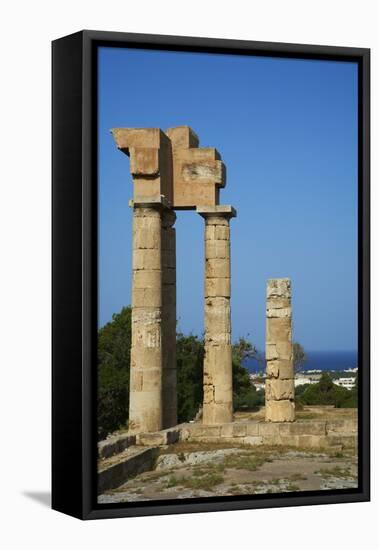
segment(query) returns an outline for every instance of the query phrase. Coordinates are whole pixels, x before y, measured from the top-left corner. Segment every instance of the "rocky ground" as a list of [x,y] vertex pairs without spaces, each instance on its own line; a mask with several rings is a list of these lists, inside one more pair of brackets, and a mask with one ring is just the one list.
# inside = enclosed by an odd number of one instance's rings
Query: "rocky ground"
[[215,444],[193,443],[186,442],[162,448],[154,470],[137,476],[116,489],[110,490],[98,497],[99,503],[112,503],[184,498],[293,492],[312,490],[340,489],[357,487],[357,458],[353,450],[304,450],[281,447],[226,447]]

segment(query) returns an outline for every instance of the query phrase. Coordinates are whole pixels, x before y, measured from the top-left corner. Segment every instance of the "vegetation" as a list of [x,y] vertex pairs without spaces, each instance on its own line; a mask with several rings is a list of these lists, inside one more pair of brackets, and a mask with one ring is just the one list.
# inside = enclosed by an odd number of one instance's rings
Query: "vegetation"
[[[112,320],[98,331],[98,390],[97,394],[98,426],[98,438],[103,439],[110,433],[127,426],[129,405],[129,381],[131,337],[131,307],[125,307],[118,313],[113,315]],[[203,373],[204,343],[203,339],[191,334],[187,336],[181,333],[177,333],[178,405],[178,421],[183,422],[191,420],[195,417],[201,406],[203,398]],[[253,409],[264,403],[264,392],[257,392],[255,388],[251,383],[247,369],[243,365],[244,358],[257,357],[257,350],[248,340],[241,338],[232,346],[233,376],[233,398],[235,410]]]
[[315,384],[297,386],[295,398],[303,405],[333,405],[337,408],[348,408],[357,407],[357,380],[353,389],[349,390],[333,383],[331,376],[325,372],[321,375],[320,381]]
[[178,418],[178,422],[184,422],[193,419],[197,413],[203,401],[203,370],[204,344],[203,340],[194,335],[185,336],[181,332],[177,336],[176,352],[177,354],[177,366]]
[[[110,433],[127,426],[129,405],[129,383],[131,336],[131,307],[125,307],[118,313],[113,315],[112,320],[98,331],[98,377],[97,406],[98,438],[103,439]],[[178,422],[185,422],[193,419],[201,406],[203,398],[203,375],[204,341],[196,335],[177,333],[178,402]],[[257,391],[250,379],[248,371],[243,365],[245,359],[252,358],[259,360],[257,349],[251,342],[244,338],[240,338],[232,347],[233,383],[233,405],[235,410],[254,410],[264,404],[264,391]],[[300,386],[296,388],[296,398],[297,408],[307,405],[334,405],[338,407],[357,407],[357,381],[352,391],[335,385],[330,375],[324,372],[318,384]],[[297,368],[305,362],[306,358],[305,352],[300,344],[294,343],[294,361]]]
[[264,404],[264,391],[258,392],[255,387],[251,382],[248,370],[243,365],[243,361],[247,358],[257,358],[258,354],[257,350],[253,344],[244,338],[240,338],[232,347],[233,382],[233,404],[234,410],[253,410]]
[[185,477],[177,478],[175,476],[171,476],[168,481],[166,487],[171,488],[179,485],[186,488],[193,489],[198,489],[207,490],[211,489],[215,486],[221,484],[224,480],[223,476],[219,474],[215,473],[208,473],[198,476],[193,476],[186,478]]
[[351,469],[347,468],[342,468],[338,466],[333,467],[335,468],[323,469],[321,469],[315,473],[320,475],[324,478],[330,477],[345,478],[349,478],[354,477],[351,471]]
[[295,372],[299,372],[303,367],[307,360],[307,358],[304,349],[300,343],[294,341],[293,346],[293,360],[294,368]]
[[131,336],[131,307],[124,307],[121,312],[113,315],[112,320],[98,331],[98,366],[97,373],[98,377],[97,396],[97,414],[98,436],[101,440],[109,433],[116,430],[125,425],[128,418],[129,398],[129,380]]

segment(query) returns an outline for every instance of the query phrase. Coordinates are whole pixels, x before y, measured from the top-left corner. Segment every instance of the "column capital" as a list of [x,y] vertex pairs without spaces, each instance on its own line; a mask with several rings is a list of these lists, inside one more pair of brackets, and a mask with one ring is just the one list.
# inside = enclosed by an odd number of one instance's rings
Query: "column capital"
[[237,216],[237,213],[234,207],[230,205],[213,205],[211,206],[200,206],[196,208],[196,212],[200,215],[205,219],[209,217],[220,217],[230,219]]

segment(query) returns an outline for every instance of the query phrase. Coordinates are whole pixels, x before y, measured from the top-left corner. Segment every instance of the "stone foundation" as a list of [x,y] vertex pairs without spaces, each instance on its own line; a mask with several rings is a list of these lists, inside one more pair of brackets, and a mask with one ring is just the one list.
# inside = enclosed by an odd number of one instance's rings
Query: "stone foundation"
[[251,445],[285,445],[299,447],[328,447],[336,445],[355,446],[357,442],[357,420],[345,419],[347,420],[307,420],[290,423],[285,422],[277,423],[267,423],[263,421],[238,421],[213,425],[206,425],[199,423],[185,423],[166,430],[142,433],[132,436],[126,434],[112,437],[99,443],[98,448],[99,458],[109,457],[120,452],[134,445],[148,446],[173,444],[179,441],[192,441],[222,443],[231,443]]
[[271,423],[254,421],[240,422],[234,422],[210,426],[198,424],[187,424],[182,427],[180,437],[181,441],[190,441],[251,445],[282,445],[303,448],[321,448],[339,446],[355,447],[357,443],[357,425],[355,421],[348,420],[338,421],[323,421],[297,421],[296,423],[280,422]]
[[284,422],[269,423],[262,421],[238,421],[213,425],[206,425],[199,423],[185,423],[172,428],[155,432],[148,432],[131,435],[127,433],[114,436],[98,444],[99,463],[98,468],[99,479],[98,494],[121,485],[131,478],[143,472],[153,470],[160,448],[180,442],[212,444],[230,446],[245,446],[249,447],[265,445],[272,446],[294,447],[300,449],[331,449],[336,452],[346,448],[357,448],[357,419],[342,419],[340,420],[311,420],[297,421],[292,423]]
[[120,456],[117,461],[110,461],[98,469],[97,489],[97,493],[100,494],[107,490],[115,488],[123,484],[128,479],[146,471],[153,469],[159,453],[158,447],[149,447],[127,452],[124,451],[124,456]]

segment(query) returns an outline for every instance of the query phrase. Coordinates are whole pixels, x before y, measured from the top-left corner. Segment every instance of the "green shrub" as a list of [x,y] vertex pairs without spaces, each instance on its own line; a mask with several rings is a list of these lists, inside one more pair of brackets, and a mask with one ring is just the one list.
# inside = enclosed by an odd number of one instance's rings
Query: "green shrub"
[[131,335],[131,307],[125,307],[118,313],[113,315],[112,320],[98,331],[97,399],[97,430],[99,439],[105,438],[107,434],[116,430],[125,425],[128,419],[129,397],[129,382]]
[[356,389],[349,390],[333,383],[331,376],[327,373],[322,373],[320,381],[316,384],[311,384],[300,394],[299,399],[302,404],[309,405],[333,405],[337,408],[342,408],[357,407],[357,393]]

